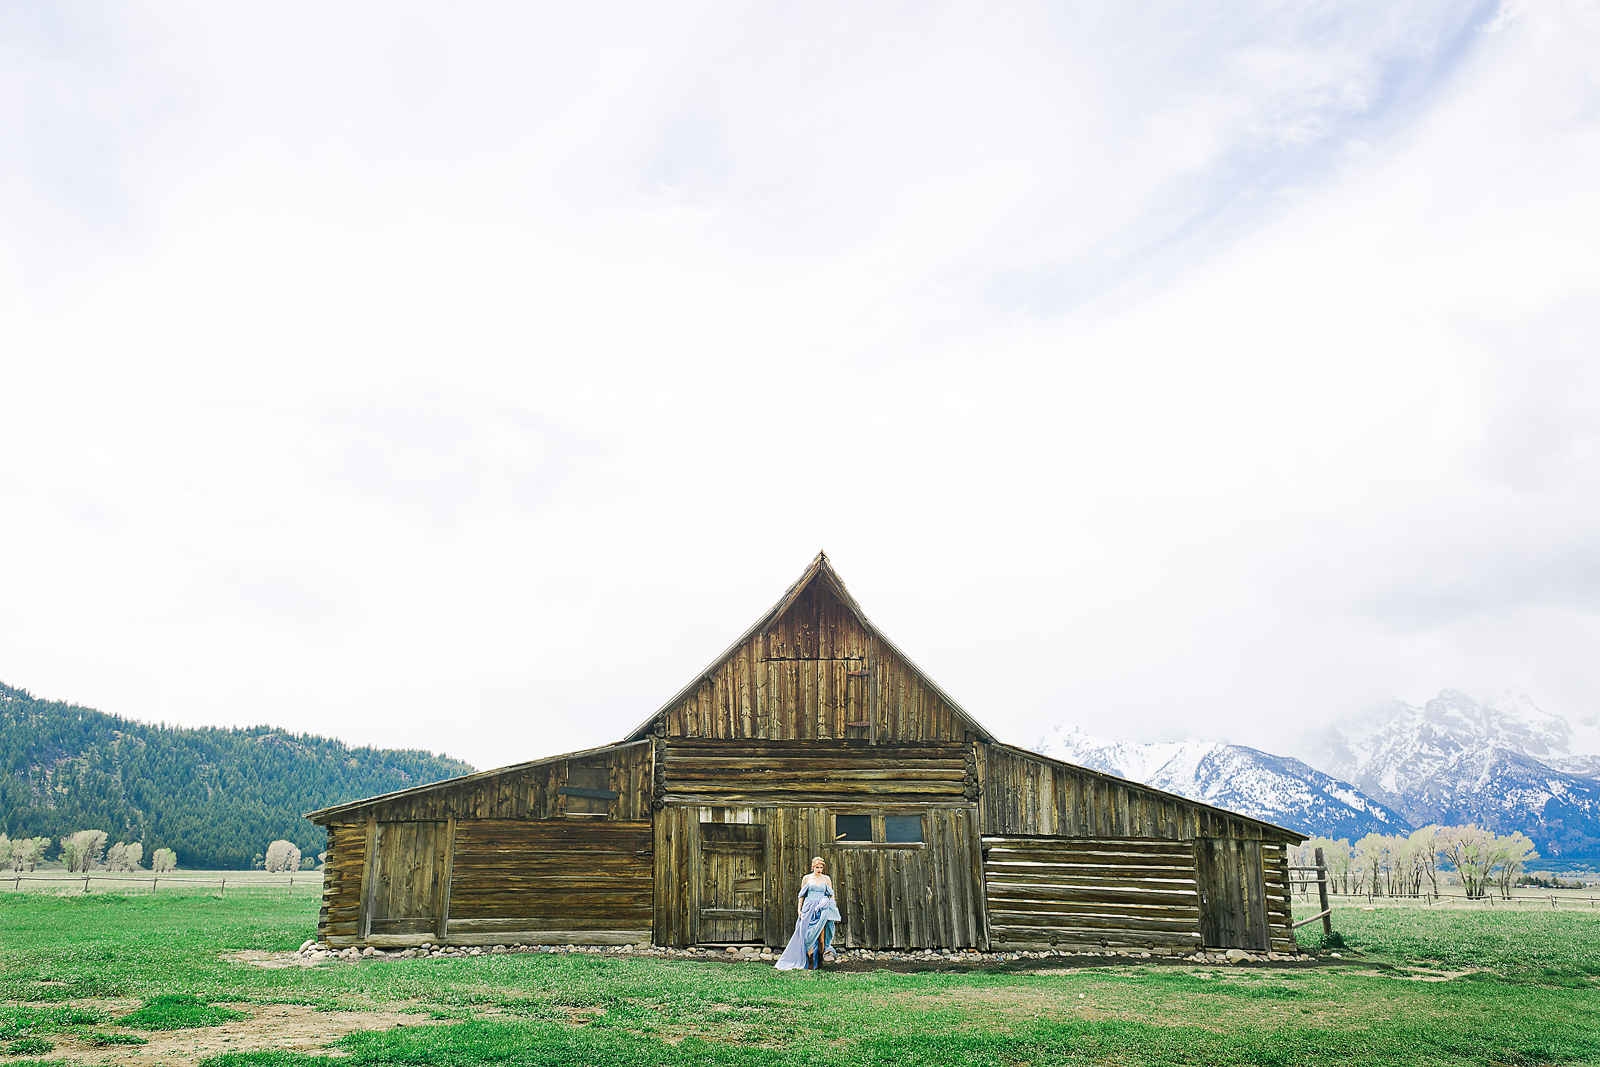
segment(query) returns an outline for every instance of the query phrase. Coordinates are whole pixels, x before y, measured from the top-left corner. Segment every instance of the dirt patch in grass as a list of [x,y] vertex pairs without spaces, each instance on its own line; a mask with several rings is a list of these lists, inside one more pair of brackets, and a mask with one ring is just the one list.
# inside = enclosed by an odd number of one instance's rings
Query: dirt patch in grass
[[255,950],[221,953],[219,958],[225,962],[238,963],[271,969],[278,969],[294,967],[306,968],[315,966],[322,961],[292,953],[272,952]]
[[[307,1005],[266,1005],[231,1003],[222,1005],[244,1013],[248,1017],[219,1025],[168,1031],[142,1031],[137,1034],[148,1042],[140,1045],[96,1044],[92,1037],[62,1034],[48,1035],[56,1049],[49,1055],[72,1064],[113,1064],[134,1067],[193,1067],[208,1057],[228,1052],[278,1051],[325,1055],[335,1060],[348,1054],[323,1047],[350,1033],[365,1030],[387,1030],[403,1026],[448,1024],[448,1020],[390,1011],[318,1011]],[[121,1001],[83,1001],[85,1005],[114,1009],[125,1006]],[[124,1032],[113,1022],[99,1028],[107,1036]]]
[[1476,969],[1444,971],[1430,969],[1420,974],[1409,970],[1385,970],[1369,969],[1344,971],[1346,975],[1354,977],[1372,977],[1421,982],[1446,982],[1480,972]]

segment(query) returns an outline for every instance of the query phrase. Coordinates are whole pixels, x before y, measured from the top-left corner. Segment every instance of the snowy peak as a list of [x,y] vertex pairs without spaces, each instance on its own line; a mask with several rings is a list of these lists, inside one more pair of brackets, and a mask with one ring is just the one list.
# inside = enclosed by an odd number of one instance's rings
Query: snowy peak
[[1484,764],[1494,749],[1525,756],[1566,774],[1600,775],[1600,724],[1594,715],[1574,726],[1561,716],[1540,710],[1524,692],[1508,690],[1495,700],[1481,705],[1462,692],[1448,689],[1419,707],[1396,701],[1333,726],[1319,740],[1318,763],[1366,788],[1396,795],[1450,767]]
[[1406,816],[1413,824],[1475,822],[1502,832],[1519,829],[1534,838],[1545,858],[1575,857],[1600,851],[1600,730],[1594,716],[1574,723],[1537,707],[1525,693],[1510,690],[1481,705],[1462,692],[1446,690],[1419,707],[1397,701],[1330,727],[1315,743],[1315,761]]
[[1370,832],[1392,833],[1410,830],[1404,818],[1346,782],[1339,781],[1295,759],[1215,741],[1141,743],[1108,741],[1091,737],[1078,729],[1056,728],[1033,747],[1042,754],[1138,782],[1208,804],[1312,834],[1335,837],[1360,836]]

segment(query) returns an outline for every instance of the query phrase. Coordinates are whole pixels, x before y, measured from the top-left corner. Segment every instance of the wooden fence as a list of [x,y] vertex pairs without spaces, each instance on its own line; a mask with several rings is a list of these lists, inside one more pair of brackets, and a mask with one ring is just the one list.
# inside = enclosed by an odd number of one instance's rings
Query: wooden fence
[[[55,874],[15,873],[0,878],[0,885],[8,891],[51,891],[46,886],[55,887],[57,891],[90,893],[95,886],[111,892],[178,891],[189,888],[214,890],[224,899],[229,893],[255,893],[271,890],[293,895],[297,886],[304,892],[322,889],[321,871],[307,871],[277,880],[250,876],[245,872],[233,879],[223,876],[212,878],[169,873],[114,874],[98,872],[86,874]],[[41,888],[25,890],[24,883]],[[106,883],[119,883],[115,888],[108,888]]]

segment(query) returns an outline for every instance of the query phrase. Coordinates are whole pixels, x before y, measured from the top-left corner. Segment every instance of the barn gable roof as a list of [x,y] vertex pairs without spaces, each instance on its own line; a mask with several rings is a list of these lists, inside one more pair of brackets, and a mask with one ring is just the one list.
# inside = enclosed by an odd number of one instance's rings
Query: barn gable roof
[[335,816],[374,806],[403,797],[468,786],[494,778],[535,768],[559,761],[579,760],[600,755],[626,746],[622,744],[610,744],[602,746],[555,755],[423,784],[371,797],[334,805],[304,814],[305,819],[321,825]]
[[854,616],[858,623],[886,649],[902,661],[915,676],[951,708],[970,731],[986,742],[994,740],[993,735],[935,682],[891,640],[869,620],[847,589],[824,552],[819,552],[800,576],[774,605],[743,633],[720,655],[623,740],[632,741],[646,737],[657,723],[670,711],[693,694],[704,680],[737,654],[743,645],[794,606],[804,593],[815,584],[825,588]]
[[1310,835],[1298,830],[1204,802],[1193,798],[1078,764],[1062,760],[1028,749],[999,742],[992,742],[992,747],[1034,762],[1063,768],[1071,773],[1163,800],[1168,800],[1274,831],[1279,837],[1295,839],[1297,843],[1309,839]]

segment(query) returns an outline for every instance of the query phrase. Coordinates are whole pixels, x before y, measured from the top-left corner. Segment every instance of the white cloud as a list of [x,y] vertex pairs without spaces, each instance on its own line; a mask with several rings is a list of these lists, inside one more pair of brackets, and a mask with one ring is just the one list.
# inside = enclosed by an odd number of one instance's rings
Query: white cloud
[[1194,733],[1283,746],[1306,720],[1379,698],[1518,685],[1552,709],[1593,707],[1600,685],[1580,651],[1594,636],[1595,418],[1595,9],[1419,4],[1193,8],[1183,17],[1104,8],[567,8],[41,11],[8,15],[0,132],[16,149],[0,167],[0,497],[1,679],[126,714],[198,723],[268,721],[367,742],[443,748],[484,765],[606,740],[639,721],[771,602],[818,547],[827,547],[869,612],[987,724],[1024,740],[1054,723],[1114,720],[1140,740]]

